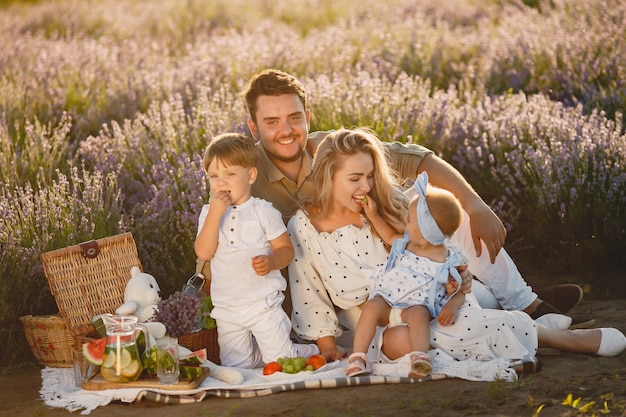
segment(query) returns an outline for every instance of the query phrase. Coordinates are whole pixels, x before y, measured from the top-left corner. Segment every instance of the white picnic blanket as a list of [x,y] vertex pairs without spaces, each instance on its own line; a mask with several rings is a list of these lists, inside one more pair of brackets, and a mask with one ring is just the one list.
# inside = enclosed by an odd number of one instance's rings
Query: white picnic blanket
[[347,365],[347,359],[328,364],[316,372],[309,371],[291,375],[282,373],[266,376],[262,375],[262,369],[246,369],[234,368],[244,376],[244,381],[239,385],[232,385],[209,376],[195,389],[187,391],[175,391],[164,389],[130,388],[101,390],[97,391],[78,388],[74,385],[73,368],[42,368],[42,386],[40,393],[46,405],[66,409],[71,412],[82,410],[81,414],[86,415],[96,408],[106,405],[114,401],[129,402],[149,400],[167,403],[184,403],[197,402],[213,397],[224,397],[239,398],[263,396],[285,391],[316,388],[333,388],[347,386],[422,382],[452,377],[470,380],[487,381],[498,379],[512,381],[517,378],[516,372],[510,368],[513,362],[503,359],[488,361],[457,361],[443,358],[431,351],[433,358],[433,373],[423,380],[408,378],[410,363],[406,357],[393,364],[372,364],[372,375],[347,378],[344,370]]

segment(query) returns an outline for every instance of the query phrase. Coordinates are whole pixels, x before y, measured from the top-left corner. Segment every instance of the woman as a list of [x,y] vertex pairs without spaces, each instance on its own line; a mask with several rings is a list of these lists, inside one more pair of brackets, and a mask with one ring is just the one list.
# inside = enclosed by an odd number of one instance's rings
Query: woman
[[[337,339],[353,330],[360,313],[360,305],[366,301],[370,290],[366,280],[376,267],[386,263],[388,249],[363,211],[363,202],[373,198],[379,215],[399,233],[403,233],[407,210],[407,198],[390,173],[383,150],[376,136],[366,129],[341,129],[329,135],[319,146],[311,176],[316,193],[290,221],[287,227],[295,247],[295,260],[288,266],[293,308],[292,320],[294,329],[302,338],[315,341],[326,360],[340,359],[344,354],[337,345]],[[538,347],[550,347],[567,351],[612,356],[621,353],[626,347],[626,338],[618,329],[593,329],[581,331],[555,330],[538,325],[524,312],[481,309],[469,293],[467,301],[457,314],[455,325],[444,327],[433,321],[430,326],[430,346],[442,350],[458,360],[518,359],[535,356]],[[368,354],[369,360],[389,361],[398,359],[412,351],[406,325],[386,328],[379,328]],[[345,346],[353,345],[349,339]]]

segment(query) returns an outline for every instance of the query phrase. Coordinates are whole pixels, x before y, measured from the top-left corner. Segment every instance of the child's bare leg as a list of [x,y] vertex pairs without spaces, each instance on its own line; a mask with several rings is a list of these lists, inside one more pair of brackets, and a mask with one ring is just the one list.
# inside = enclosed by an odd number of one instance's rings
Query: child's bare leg
[[372,299],[367,301],[362,307],[360,317],[355,330],[353,348],[353,352],[367,352],[369,345],[375,334],[377,326],[384,326],[388,324],[390,308],[389,304],[381,297],[377,296]]
[[408,328],[407,326],[394,326],[385,330],[383,334],[383,341],[381,349],[385,356],[392,360],[398,359],[412,351]]
[[411,370],[408,377],[415,378],[424,378],[432,372],[431,360],[427,353],[429,349],[430,341],[430,333],[429,322],[431,318],[429,310],[423,306],[413,306],[402,311],[401,316],[403,321],[408,324],[409,337],[411,341],[412,351],[410,355],[411,365]]
[[429,323],[431,319],[430,313],[426,307],[422,306],[415,306],[404,309],[401,314],[401,317],[404,323],[408,324],[409,330],[409,335],[413,351],[428,352],[430,343],[430,330]]

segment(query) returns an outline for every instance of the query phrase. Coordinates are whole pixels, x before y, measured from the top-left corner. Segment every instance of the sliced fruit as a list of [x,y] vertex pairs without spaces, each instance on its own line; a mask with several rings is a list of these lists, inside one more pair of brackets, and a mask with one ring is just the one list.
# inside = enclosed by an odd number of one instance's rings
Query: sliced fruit
[[167,352],[160,352],[158,358],[158,360],[161,366],[165,368],[170,368],[175,364],[173,355],[169,352],[165,351]]
[[182,378],[195,379],[200,378],[202,375],[203,368],[199,366],[192,366],[180,365],[180,374]]
[[128,382],[128,378],[122,375],[117,375],[115,370],[111,368],[106,368],[102,367],[100,372],[104,379],[110,382],[116,383],[121,382]]
[[189,364],[189,365],[206,363],[207,357],[207,352],[206,348],[202,348],[204,349],[197,350],[186,356],[180,359],[180,364]]
[[113,368],[117,370],[121,370],[128,367],[131,363],[133,359],[131,354],[127,348],[123,348],[119,350],[119,359],[117,353],[117,349],[108,347],[110,348],[105,351],[104,360],[103,358],[102,366],[106,368]]
[[138,360],[132,360],[128,366],[124,367],[123,367],[121,371],[122,375],[129,377],[134,377],[140,370],[140,364]]
[[132,357],[128,349],[123,348],[121,351],[120,369],[123,369],[129,366],[132,360]]
[[147,346],[146,337],[144,331],[140,329],[136,337],[136,344],[138,349],[139,355],[142,355],[145,351]]
[[82,349],[83,354],[87,360],[91,363],[95,365],[101,365],[102,363],[106,346],[106,338],[100,338],[100,339],[90,342],[83,344]]
[[148,375],[157,375],[156,348],[158,347],[154,346],[148,350],[143,354],[142,359],[142,364],[144,369]]
[[117,357],[114,351],[110,351],[106,356],[103,362],[102,363],[102,367],[105,368],[113,368],[115,365],[116,359]]

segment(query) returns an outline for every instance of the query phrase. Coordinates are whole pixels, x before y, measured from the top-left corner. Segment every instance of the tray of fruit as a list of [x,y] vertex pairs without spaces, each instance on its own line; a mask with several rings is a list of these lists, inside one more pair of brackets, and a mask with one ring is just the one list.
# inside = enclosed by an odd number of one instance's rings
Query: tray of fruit
[[210,372],[209,368],[200,367],[200,377],[194,378],[185,378],[181,376],[177,384],[165,385],[159,383],[156,376],[142,374],[139,379],[131,382],[110,382],[104,379],[100,372],[90,379],[83,382],[82,388],[86,390],[101,390],[127,388],[146,388],[178,391],[195,389],[209,376]]
[[308,358],[300,356],[293,358],[287,357],[279,358],[275,361],[266,364],[263,369],[263,378],[269,381],[291,379],[302,379],[308,375],[328,371],[337,368],[341,362],[339,361],[328,363],[322,355],[315,355]]
[[[88,390],[98,390],[128,388],[148,388],[170,390],[188,390],[197,388],[210,374],[210,369],[201,365],[206,362],[207,354],[206,349],[202,349],[195,352],[189,352],[186,348],[180,347],[181,358],[179,362],[180,366],[180,375],[178,384],[164,385],[159,383],[156,374],[156,346],[146,350],[141,356],[141,361],[129,353],[124,356],[125,350],[121,350],[121,355],[119,361],[110,353],[107,357],[112,364],[104,363],[105,338],[83,344],[83,353],[90,363],[99,368],[91,377],[82,383],[82,388]],[[133,376],[138,371],[140,366],[143,370],[135,381]],[[115,365],[119,366],[119,373]]]

